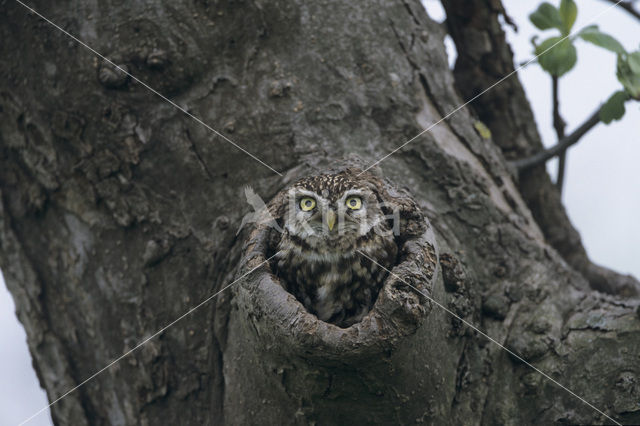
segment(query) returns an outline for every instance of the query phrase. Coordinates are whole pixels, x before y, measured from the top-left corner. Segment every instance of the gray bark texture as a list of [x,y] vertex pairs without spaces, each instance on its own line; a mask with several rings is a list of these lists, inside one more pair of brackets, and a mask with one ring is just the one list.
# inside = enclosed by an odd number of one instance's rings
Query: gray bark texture
[[[520,178],[506,162],[535,152],[541,145],[529,107],[516,77],[470,108],[463,108],[371,170],[412,193],[424,218],[425,232],[404,240],[401,257],[369,316],[347,330],[319,321],[282,288],[263,261],[270,253],[270,230],[253,224],[235,235],[243,216],[250,211],[242,191],[249,184],[267,201],[300,177],[349,164],[369,165],[458,107],[481,82],[493,83],[514,66],[497,17],[504,12],[498,0],[446,1],[449,29],[461,52],[455,75],[447,66],[442,26],[429,19],[419,2],[263,1],[81,2],[33,2],[32,7],[281,172],[279,176],[14,2],[2,0],[0,90],[0,265],[25,329],[38,376],[51,402],[236,279],[235,284],[51,407],[56,425],[273,424],[489,424],[612,423],[607,418],[442,309],[468,321],[620,423],[640,423],[640,326],[636,280],[611,273],[599,288],[588,272],[588,260],[542,167]],[[476,131],[480,119],[492,129],[493,139]],[[544,199],[550,199],[552,215],[545,215]],[[565,234],[563,247],[555,232]]]

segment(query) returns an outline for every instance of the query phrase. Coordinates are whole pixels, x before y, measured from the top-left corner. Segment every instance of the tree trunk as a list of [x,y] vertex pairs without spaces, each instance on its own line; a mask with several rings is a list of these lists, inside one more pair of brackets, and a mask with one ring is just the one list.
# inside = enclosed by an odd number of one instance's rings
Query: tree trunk
[[[605,416],[452,316],[443,307],[477,327],[620,423],[640,423],[640,323],[637,300],[599,293],[554,250],[538,214],[532,214],[498,143],[477,133],[475,113],[465,107],[382,162],[377,172],[412,192],[431,227],[407,249],[407,262],[394,268],[433,301],[390,277],[370,317],[346,330],[318,321],[277,285],[260,259],[267,258],[267,237],[259,227],[235,235],[243,215],[249,211],[242,188],[249,184],[266,200],[298,178],[344,164],[343,159],[370,165],[462,104],[446,61],[441,27],[429,19],[418,2],[216,2],[176,0],[167,4],[110,1],[69,5],[37,1],[34,8],[281,173],[275,173],[12,1],[3,3],[0,123],[0,264],[25,329],[39,379],[52,402],[204,300],[209,301],[50,407],[56,425],[435,423],[448,424],[609,423]],[[525,112],[503,117],[510,122],[529,118]]]

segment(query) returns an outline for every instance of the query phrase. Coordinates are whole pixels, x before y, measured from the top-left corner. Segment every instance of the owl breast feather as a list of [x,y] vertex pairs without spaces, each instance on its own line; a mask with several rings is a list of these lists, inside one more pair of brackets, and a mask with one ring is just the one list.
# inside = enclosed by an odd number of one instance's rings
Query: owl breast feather
[[377,298],[378,293],[387,275],[385,270],[356,251],[360,250],[387,268],[391,268],[396,261],[397,247],[392,235],[384,236],[375,234],[356,247],[343,251],[320,251],[300,243],[284,234],[279,246],[279,253],[277,257],[277,273],[286,289],[296,297],[310,313],[314,314],[321,320],[343,327],[347,327],[361,320],[372,308]]

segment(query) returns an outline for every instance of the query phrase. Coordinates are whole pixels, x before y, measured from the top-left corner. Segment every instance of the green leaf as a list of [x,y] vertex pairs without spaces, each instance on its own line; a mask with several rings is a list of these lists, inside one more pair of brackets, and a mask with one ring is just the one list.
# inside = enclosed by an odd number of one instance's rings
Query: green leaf
[[571,70],[574,66],[577,60],[577,55],[576,50],[572,43],[568,38],[558,37],[551,37],[540,44],[536,46],[535,53],[538,57],[538,61],[544,70],[554,76],[559,77]]
[[640,74],[640,51],[635,51],[637,52],[629,53],[627,61],[631,70],[634,74]]
[[544,30],[552,28],[556,28],[562,31],[563,29],[563,22],[558,9],[554,6],[547,2],[543,2],[534,12],[529,15],[530,20],[539,30]]
[[576,20],[578,11],[576,3],[572,0],[562,0],[560,4],[559,10],[559,14],[561,18],[563,25],[563,34],[569,34]]
[[[632,55],[619,55],[617,63],[617,77],[624,87],[629,95],[635,99],[640,100],[640,74],[634,72],[635,62],[638,56],[634,55],[632,60]],[[634,65],[631,65],[632,61]]]
[[591,25],[582,29],[578,34],[582,39],[595,45],[619,54],[623,54],[627,52],[622,45],[613,37],[600,31],[597,25]]
[[603,123],[608,124],[615,120],[619,120],[623,116],[625,112],[625,108],[624,104],[628,98],[628,94],[624,91],[617,91],[607,100],[600,110],[599,115],[600,119]]

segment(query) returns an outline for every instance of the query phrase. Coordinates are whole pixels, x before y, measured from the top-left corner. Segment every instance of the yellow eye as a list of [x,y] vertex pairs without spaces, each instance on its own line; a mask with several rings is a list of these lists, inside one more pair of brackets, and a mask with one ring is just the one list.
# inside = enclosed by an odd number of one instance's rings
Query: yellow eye
[[309,211],[313,209],[316,205],[316,201],[313,198],[309,197],[303,197],[300,201],[300,208],[304,211]]
[[362,206],[362,201],[360,197],[352,196],[348,197],[346,201],[346,205],[349,209],[354,210],[359,210]]

